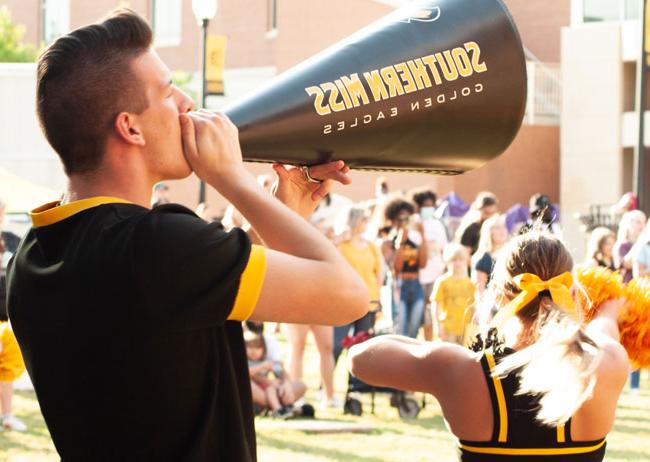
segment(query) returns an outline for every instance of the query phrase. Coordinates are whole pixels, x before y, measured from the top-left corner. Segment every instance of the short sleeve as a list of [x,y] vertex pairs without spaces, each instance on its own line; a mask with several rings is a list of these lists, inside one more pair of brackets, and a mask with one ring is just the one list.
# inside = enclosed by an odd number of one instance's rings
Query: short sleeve
[[133,240],[134,296],[139,300],[138,319],[177,329],[196,328],[223,324],[227,320],[246,320],[254,310],[264,279],[266,267],[265,252],[262,247],[251,245],[248,235],[238,228],[226,233],[215,223],[208,224],[184,207],[170,204],[157,207],[146,214],[135,227]]

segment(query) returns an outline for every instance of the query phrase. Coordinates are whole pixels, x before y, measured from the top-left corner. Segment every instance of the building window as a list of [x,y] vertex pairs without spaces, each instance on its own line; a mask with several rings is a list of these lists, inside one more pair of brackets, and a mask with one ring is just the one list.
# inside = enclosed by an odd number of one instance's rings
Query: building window
[[640,2],[637,0],[625,0],[625,19],[638,19],[641,17],[640,10]]
[[617,21],[635,19],[639,19],[639,0],[583,0],[583,19],[585,23],[590,22]]
[[167,47],[180,46],[182,39],[182,0],[153,0],[153,15],[154,43],[155,47]]
[[267,0],[267,32],[272,32],[277,31],[277,0]]
[[42,26],[43,42],[47,45],[53,42],[54,40],[70,31],[70,0],[43,0],[42,6],[43,10],[43,19]]

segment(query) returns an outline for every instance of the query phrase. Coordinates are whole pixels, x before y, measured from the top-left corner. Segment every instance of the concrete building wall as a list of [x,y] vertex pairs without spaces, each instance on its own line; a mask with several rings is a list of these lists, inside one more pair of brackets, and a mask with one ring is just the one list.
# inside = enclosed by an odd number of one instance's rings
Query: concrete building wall
[[564,218],[565,236],[578,255],[584,253],[585,235],[580,231],[578,220],[568,218],[577,213],[587,213],[589,204],[606,204],[615,203],[622,193],[623,177],[623,162],[621,144],[621,115],[623,104],[623,66],[621,54],[621,25],[614,23],[599,23],[577,27],[562,29],[562,79],[564,96],[562,109],[561,156],[561,191],[560,198]]

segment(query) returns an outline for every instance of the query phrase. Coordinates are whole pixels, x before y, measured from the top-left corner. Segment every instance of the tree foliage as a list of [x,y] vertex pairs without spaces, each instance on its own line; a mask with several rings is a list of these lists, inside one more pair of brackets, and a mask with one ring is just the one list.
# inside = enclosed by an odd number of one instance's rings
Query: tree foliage
[[0,6],[0,62],[35,62],[37,53],[34,45],[22,43],[22,39],[25,33],[25,27],[21,25],[13,25],[10,10],[5,6]]

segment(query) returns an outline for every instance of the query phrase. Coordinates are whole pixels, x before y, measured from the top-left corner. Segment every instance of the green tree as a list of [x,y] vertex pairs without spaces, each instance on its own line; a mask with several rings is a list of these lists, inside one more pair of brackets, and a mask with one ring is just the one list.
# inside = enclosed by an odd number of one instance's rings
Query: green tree
[[5,6],[0,6],[0,62],[35,62],[37,53],[35,47],[30,44],[24,44],[21,41],[25,33],[25,27],[21,25],[13,25],[9,9]]

